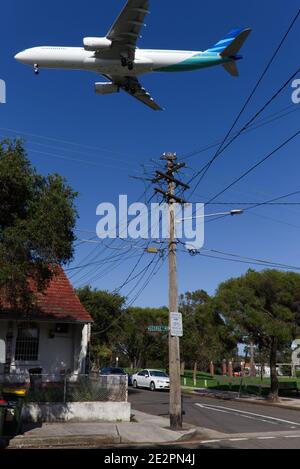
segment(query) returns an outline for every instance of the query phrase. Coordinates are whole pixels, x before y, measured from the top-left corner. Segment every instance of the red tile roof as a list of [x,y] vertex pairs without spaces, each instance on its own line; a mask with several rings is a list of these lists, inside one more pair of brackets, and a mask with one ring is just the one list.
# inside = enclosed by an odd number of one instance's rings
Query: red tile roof
[[[92,322],[92,319],[90,315],[81,303],[64,271],[60,266],[54,270],[56,272],[44,293],[35,293],[36,301],[36,306],[30,315],[30,318],[35,319],[65,322],[80,322],[85,323]],[[6,306],[3,311],[4,315],[1,312],[1,317],[9,318],[22,319],[19,312],[14,311],[12,308]]]

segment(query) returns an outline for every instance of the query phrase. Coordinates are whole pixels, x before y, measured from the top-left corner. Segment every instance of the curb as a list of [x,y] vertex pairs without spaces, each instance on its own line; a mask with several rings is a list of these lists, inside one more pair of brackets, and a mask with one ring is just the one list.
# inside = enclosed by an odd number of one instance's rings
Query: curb
[[7,449],[24,449],[45,448],[80,447],[97,447],[100,445],[117,445],[121,443],[121,438],[112,436],[109,437],[105,436],[100,436],[98,437],[94,435],[87,435],[83,436],[65,436],[63,437],[25,438],[21,436],[18,436],[8,442]]
[[190,430],[177,439],[169,442],[169,443],[173,443],[180,442],[190,441],[194,439],[199,437],[200,435],[200,434],[197,428]]
[[237,402],[239,402],[253,404],[265,406],[273,407],[290,410],[300,411],[300,406],[287,405],[280,403],[271,402],[265,401],[259,400],[261,401],[256,401],[250,400],[248,401],[244,399],[240,398],[236,398],[232,400],[234,400]]
[[[300,406],[295,406],[287,404],[272,402],[265,400],[257,400],[241,398],[235,397],[228,395],[224,395],[209,393],[200,393],[195,390],[185,392],[187,390],[182,390],[188,395],[192,394],[208,398],[224,400],[229,400],[242,403],[254,405],[259,405],[273,407],[290,410],[300,411]],[[299,401],[300,403],[300,398]]]
[[[83,447],[96,448],[102,445],[112,445],[116,446],[126,444],[136,444],[136,442],[128,438],[124,438],[120,435],[116,436],[98,436],[94,435],[74,436],[50,437],[30,437],[18,436],[10,440],[3,439],[4,445],[2,445],[8,449],[43,449],[75,447]],[[172,444],[186,441],[190,441],[204,435],[196,427],[186,432],[178,438],[163,442],[159,441],[152,441],[153,444]],[[147,440],[146,442],[139,442],[139,444],[150,444]]]

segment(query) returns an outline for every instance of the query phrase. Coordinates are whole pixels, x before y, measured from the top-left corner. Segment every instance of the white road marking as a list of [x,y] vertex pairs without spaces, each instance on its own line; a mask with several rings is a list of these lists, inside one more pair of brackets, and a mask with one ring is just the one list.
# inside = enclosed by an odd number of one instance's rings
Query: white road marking
[[[276,422],[270,422],[270,421],[255,417],[248,415],[237,414],[235,415],[244,418],[246,418],[252,420],[257,420],[273,425],[278,425],[278,423]],[[232,412],[230,411],[226,411],[221,409],[209,407],[207,407],[204,405],[198,404],[194,404],[196,405],[207,410],[211,410],[217,412],[225,413],[228,414],[232,414]]]
[[222,441],[220,440],[204,440],[206,441],[201,441],[201,444],[214,443]]
[[[248,415],[258,417],[269,420],[271,420],[297,426],[300,426],[300,423],[290,421],[283,419],[278,418],[260,414],[257,414],[252,412],[244,411],[227,407],[215,405],[203,404],[196,403],[197,406],[208,409],[225,412],[230,413],[230,411],[235,413]],[[272,422],[267,422],[270,423]]]
[[206,444],[226,442],[238,442],[242,441],[259,440],[272,440],[284,438],[290,438],[288,439],[295,438],[293,439],[297,438],[300,439],[300,435],[299,434],[297,435],[275,436],[267,436],[244,438],[226,438],[222,439],[208,440],[201,441],[200,444]]
[[248,441],[250,439],[248,438],[233,438],[229,439],[229,441],[234,442],[244,441]]
[[[269,421],[261,418],[253,417],[254,416],[240,414],[238,410],[236,410],[237,413],[233,415],[240,417],[245,418],[252,420],[261,421],[267,423],[271,425],[278,425],[278,423],[276,422]],[[232,411],[226,411],[218,408],[210,407],[206,407],[206,405],[198,404],[194,404],[204,409],[228,414],[232,414]]]

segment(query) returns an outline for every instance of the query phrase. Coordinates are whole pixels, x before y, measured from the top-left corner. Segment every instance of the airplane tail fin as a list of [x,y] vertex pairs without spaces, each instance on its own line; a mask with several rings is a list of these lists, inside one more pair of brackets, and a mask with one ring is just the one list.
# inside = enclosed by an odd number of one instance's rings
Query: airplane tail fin
[[237,77],[239,76],[239,73],[238,68],[236,62],[232,60],[232,61],[227,62],[223,64],[224,69],[232,76]]
[[229,57],[235,58],[237,54],[241,48],[248,37],[252,30],[250,28],[242,29],[241,28],[232,31],[228,34],[221,40],[211,48],[205,52],[214,52],[218,53],[223,57]]
[[250,28],[242,29],[241,28],[232,31],[216,44],[205,52],[212,53],[219,53],[221,57],[229,60],[222,65],[228,73],[233,76],[237,77],[239,74],[237,66],[236,61],[242,58],[238,53],[244,44],[246,40],[250,34],[252,30]]

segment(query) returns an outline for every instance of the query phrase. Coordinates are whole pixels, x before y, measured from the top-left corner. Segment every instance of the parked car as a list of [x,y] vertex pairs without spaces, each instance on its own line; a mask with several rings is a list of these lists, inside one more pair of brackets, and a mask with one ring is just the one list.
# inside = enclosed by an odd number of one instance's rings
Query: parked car
[[132,378],[130,374],[129,376],[123,368],[115,367],[105,367],[101,369],[100,370],[100,375],[127,375],[128,377],[128,385],[131,386],[132,384]]
[[143,388],[148,388],[152,391],[161,389],[168,390],[170,387],[170,380],[168,375],[164,372],[160,370],[145,369],[137,373],[132,376],[132,383],[134,388],[145,387]]

